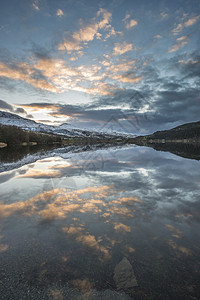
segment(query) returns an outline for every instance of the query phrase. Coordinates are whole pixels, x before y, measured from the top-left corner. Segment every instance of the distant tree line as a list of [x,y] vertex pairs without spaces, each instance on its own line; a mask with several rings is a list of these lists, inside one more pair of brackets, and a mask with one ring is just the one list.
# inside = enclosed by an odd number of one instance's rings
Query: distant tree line
[[0,125],[0,142],[6,143],[9,146],[17,145],[21,144],[25,142],[26,143],[36,142],[38,145],[49,144],[55,143],[55,142],[59,143],[63,142],[61,136],[56,135],[52,134],[48,134],[31,131],[24,130],[18,127],[14,126],[4,125]]

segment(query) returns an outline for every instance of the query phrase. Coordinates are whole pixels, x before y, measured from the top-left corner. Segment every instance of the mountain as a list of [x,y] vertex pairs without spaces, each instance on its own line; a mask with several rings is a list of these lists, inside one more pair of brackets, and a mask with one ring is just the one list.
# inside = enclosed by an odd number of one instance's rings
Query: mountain
[[125,134],[100,132],[96,131],[91,131],[84,129],[77,128],[73,128],[70,124],[64,123],[59,126],[52,126],[39,123],[29,119],[24,118],[12,113],[0,111],[0,148],[8,145],[13,147],[15,145],[27,144],[29,145],[35,143],[42,145],[43,144],[50,144],[54,143],[61,144],[74,144],[78,145],[83,144],[91,144],[89,145],[100,144],[104,145],[113,144],[123,144],[128,142],[129,135]]
[[34,121],[21,117],[18,115],[12,113],[1,111],[0,112],[0,124],[6,125],[10,125],[24,128],[26,127],[30,129],[31,128],[37,128],[38,126],[38,124]]
[[25,130],[27,130],[46,133],[51,134],[55,134],[62,135],[66,137],[86,137],[86,138],[90,137],[98,139],[107,138],[112,138],[121,137],[125,138],[134,137],[132,136],[134,135],[115,132],[110,132],[93,130],[89,130],[78,128],[74,128],[72,125],[68,123],[64,123],[58,126],[47,125],[40,123],[38,123],[32,120],[21,117],[18,115],[12,113],[1,111],[0,112],[0,124],[5,125],[7,125],[19,127]]
[[72,137],[73,136],[79,136],[82,134],[74,132],[72,128],[68,129],[64,127],[47,125],[40,123],[38,123],[32,120],[25,118],[21,117],[18,115],[12,113],[1,111],[0,112],[0,124],[5,125],[7,125],[19,127],[25,130],[29,130],[34,131],[48,133],[52,134],[53,133],[58,134],[56,133],[61,134]]

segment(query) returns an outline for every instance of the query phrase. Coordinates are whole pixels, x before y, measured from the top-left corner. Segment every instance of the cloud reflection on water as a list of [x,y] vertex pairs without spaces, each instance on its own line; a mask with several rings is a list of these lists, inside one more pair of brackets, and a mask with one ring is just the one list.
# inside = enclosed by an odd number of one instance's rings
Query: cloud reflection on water
[[[29,227],[23,229],[23,233],[36,232],[37,239],[53,239],[52,245],[58,253],[56,259],[61,265],[60,274],[64,274],[68,270],[68,277],[72,276],[72,284],[90,288],[95,285],[92,280],[91,270],[83,270],[83,268],[92,268],[92,263],[97,270],[102,264],[111,266],[113,272],[114,267],[124,255],[134,262],[141,263],[149,258],[148,265],[161,259],[168,261],[171,257],[179,259],[189,259],[196,255],[199,250],[198,240],[199,236],[199,185],[200,179],[198,162],[184,159],[167,153],[158,153],[151,149],[128,148],[111,153],[104,153],[104,161],[103,168],[97,169],[91,169],[91,164],[85,164],[83,153],[67,161],[63,159],[56,160],[50,159],[43,161],[36,162],[33,168],[27,167],[17,171],[14,179],[20,184],[25,178],[37,186],[37,191],[31,198],[25,193],[26,184],[22,185],[22,190],[17,199],[13,196],[13,200],[9,202],[1,198],[0,207],[0,218],[2,223],[9,223],[12,228],[17,231],[20,220],[27,220]],[[73,187],[67,187],[70,180],[76,183]],[[41,272],[47,269],[40,268]],[[93,268],[92,272],[97,272]],[[82,276],[86,272],[87,276]],[[76,266],[75,259],[78,261]]]

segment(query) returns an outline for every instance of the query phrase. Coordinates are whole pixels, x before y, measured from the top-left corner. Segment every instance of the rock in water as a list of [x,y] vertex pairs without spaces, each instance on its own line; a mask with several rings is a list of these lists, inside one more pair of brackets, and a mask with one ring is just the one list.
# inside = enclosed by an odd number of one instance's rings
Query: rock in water
[[117,288],[118,290],[122,289],[125,290],[138,286],[136,278],[132,267],[130,263],[126,257],[124,257],[120,262],[120,263],[116,265],[114,272],[114,277],[113,277]]

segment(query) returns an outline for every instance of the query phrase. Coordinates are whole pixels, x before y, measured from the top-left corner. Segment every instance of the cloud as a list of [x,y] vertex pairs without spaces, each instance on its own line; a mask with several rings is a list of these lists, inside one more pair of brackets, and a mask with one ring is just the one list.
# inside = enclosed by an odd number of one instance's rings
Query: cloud
[[82,65],[75,67],[71,67],[65,60],[61,59],[52,59],[48,57],[43,56],[35,62],[29,63],[16,62],[5,64],[0,62],[0,77],[8,78],[14,80],[20,80],[42,90],[55,93],[61,93],[70,90],[82,92],[93,95],[111,95],[115,87],[113,84],[103,81],[104,77],[106,78],[106,74],[101,71],[102,66],[94,65],[86,66]]
[[63,42],[58,44],[58,50],[64,51],[67,50],[70,54],[73,51],[77,51],[83,48],[82,47],[81,45],[80,47],[80,42],[76,40],[72,40],[66,39],[64,38]]
[[38,169],[33,169],[35,170],[29,170],[24,174],[20,175],[19,174],[17,178],[26,178],[43,179],[52,178],[56,178],[60,176],[60,172],[55,170],[48,170],[46,171]]
[[[46,103],[30,104],[34,109],[42,109],[46,108],[46,113],[58,120],[66,116],[70,118],[70,123],[74,126],[91,129],[92,127],[101,128],[112,128],[112,130],[144,134],[152,133],[153,131],[171,128],[182,123],[197,120],[199,119],[199,97],[200,91],[198,82],[200,77],[200,57],[198,53],[193,53],[190,57],[186,56],[188,60],[183,60],[184,56],[179,54],[168,60],[167,69],[171,75],[173,70],[176,70],[176,76],[161,77],[161,73],[150,64],[140,71],[140,75],[135,75],[133,68],[138,71],[137,61],[132,60],[129,65],[129,59],[123,58],[119,64],[107,66],[110,78],[119,76],[115,80],[124,83],[131,83],[135,80],[143,80],[135,90],[132,85],[130,88],[121,88],[115,84],[113,87],[100,81],[100,86],[98,81],[91,81],[91,87],[85,88],[79,86],[84,91],[93,95],[97,95],[89,105],[71,105]],[[79,69],[79,76],[93,77],[92,72],[98,72],[98,68],[88,69],[88,74],[86,66]],[[115,66],[118,73],[114,74]],[[123,64],[127,70],[123,71]]]
[[172,30],[172,32],[174,35],[178,35],[183,29],[189,27],[193,25],[200,19],[200,15],[195,17],[194,17],[187,20],[186,22],[180,23]]
[[158,34],[159,35],[154,35],[154,38],[158,39],[162,37],[162,36]]
[[108,61],[103,61],[102,64],[106,66],[108,71],[111,72],[111,73],[113,77],[113,73],[118,73],[132,71],[134,69],[136,69],[136,67],[135,65],[137,61],[133,59],[127,59],[126,57],[121,59],[120,58],[120,63],[112,64],[111,65],[110,60]]
[[25,110],[21,107],[17,107],[17,105],[11,105],[6,102],[7,101],[1,100],[0,101],[0,110],[12,112],[11,113],[21,114],[25,114],[27,118],[28,117],[32,117],[32,116],[27,114],[26,110]]
[[[79,91],[94,95],[99,93],[102,94],[110,94],[112,89],[115,87],[110,84],[102,82],[102,80],[105,75],[101,72],[101,66],[92,65],[89,67],[83,65],[78,67],[70,67],[64,60],[60,59],[51,59],[47,57],[45,59],[44,57],[31,64],[19,62],[11,63],[6,64],[0,63],[0,77],[6,77],[10,79],[17,80],[21,80],[37,88],[51,92],[60,93],[68,90],[72,90]],[[88,86],[86,88],[85,86],[86,81]]]
[[40,77],[38,73],[35,69],[28,65],[29,64],[19,62],[14,64],[9,64],[7,65],[0,62],[0,77],[6,77],[10,79],[17,80],[21,80],[35,87],[53,92],[57,92],[57,88],[51,84],[44,78]]
[[40,1],[36,0],[35,0],[32,5],[33,5],[33,8],[38,11],[40,10],[39,5],[38,7],[38,2]]
[[177,38],[176,42],[177,41],[169,50],[168,53],[171,53],[177,51],[181,48],[188,44],[189,40],[188,42],[188,36],[187,35]]
[[143,78],[143,76],[135,76],[135,74],[133,73],[129,73],[131,74],[123,74],[115,76],[112,77],[112,78],[117,80],[123,83],[136,83],[142,80]]
[[132,45],[130,42],[129,44],[125,42],[121,43],[115,43],[115,45],[113,51],[113,55],[121,55],[127,52],[132,50]]
[[106,28],[110,22],[112,17],[112,14],[105,9],[100,8],[97,14],[97,16],[100,16],[102,13],[103,19],[98,23],[98,27],[101,29]]
[[133,19],[129,20],[130,21],[126,24],[126,28],[129,29],[137,25],[138,23],[136,20]]
[[130,14],[126,14],[125,18],[122,20],[125,24],[126,25],[126,29],[129,29],[136,26],[138,24],[137,20],[131,19],[129,18],[131,17]]
[[62,17],[64,14],[62,10],[61,9],[57,9],[57,13],[55,14],[59,17]]
[[186,27],[192,26],[193,25],[200,19],[200,15],[195,17],[194,17],[185,22],[184,25]]
[[200,79],[200,54],[196,54],[192,55],[191,56],[187,61],[182,61],[180,67],[180,72],[184,74],[185,78],[191,79],[189,78],[195,78]]
[[115,30],[111,25],[106,27],[109,28],[109,32],[108,33],[105,37],[105,40],[111,37],[112,36],[120,35],[123,33],[120,31],[115,31]]
[[73,39],[79,43],[84,42],[88,42],[93,40],[97,32],[98,28],[98,24],[91,24],[93,25],[89,25],[84,28],[79,30],[79,31],[74,33],[73,35]]
[[0,100],[0,109],[3,109],[8,110],[12,112],[13,112],[13,108],[12,105],[11,105],[6,102],[2,100]]
[[111,20],[112,16],[112,14],[105,9],[100,8],[95,18],[92,19],[89,24],[87,24],[77,31],[73,33],[70,37],[64,38],[62,42],[58,44],[58,50],[65,50],[69,52],[70,53],[73,51],[78,51],[88,44],[88,42],[90,42],[96,38],[101,39],[102,34],[98,31],[103,30],[109,31],[105,38],[106,39],[111,36],[117,34],[112,26],[109,24]]
[[53,111],[57,109],[56,106],[56,104],[46,103],[46,102],[44,103],[39,103],[23,104],[19,105],[21,109],[22,108],[23,110],[23,107],[27,109],[27,110],[32,112],[36,112],[44,110],[48,112],[49,110],[49,112]]
[[183,30],[184,26],[184,25],[180,23],[180,24],[177,25],[172,31],[174,35],[177,35],[178,34]]
[[[130,103],[127,98],[127,102],[124,97],[122,101],[119,95],[121,102],[119,101],[118,107],[114,107],[117,106],[117,102],[114,97],[109,100],[113,102],[113,108],[109,108],[109,102],[106,108],[105,102],[88,105],[74,105],[60,104],[58,103],[53,106],[49,103],[34,103],[23,105],[23,107],[32,108],[32,111],[36,111],[45,109],[46,113],[52,117],[57,118],[57,119],[66,117],[70,118],[70,124],[76,127],[86,128],[91,129],[91,126],[98,128],[109,128],[110,126],[114,129],[120,131],[127,131],[131,130],[136,129],[138,121],[136,118],[135,110],[136,106],[138,109],[143,106],[141,101],[139,105],[139,99],[132,99],[132,105],[135,109],[123,110],[123,105],[120,104],[123,102]],[[105,96],[108,100],[111,97]],[[137,98],[137,95],[134,97]]]
[[162,19],[163,19],[167,18],[168,14],[169,13],[163,12],[161,12],[160,15]]

